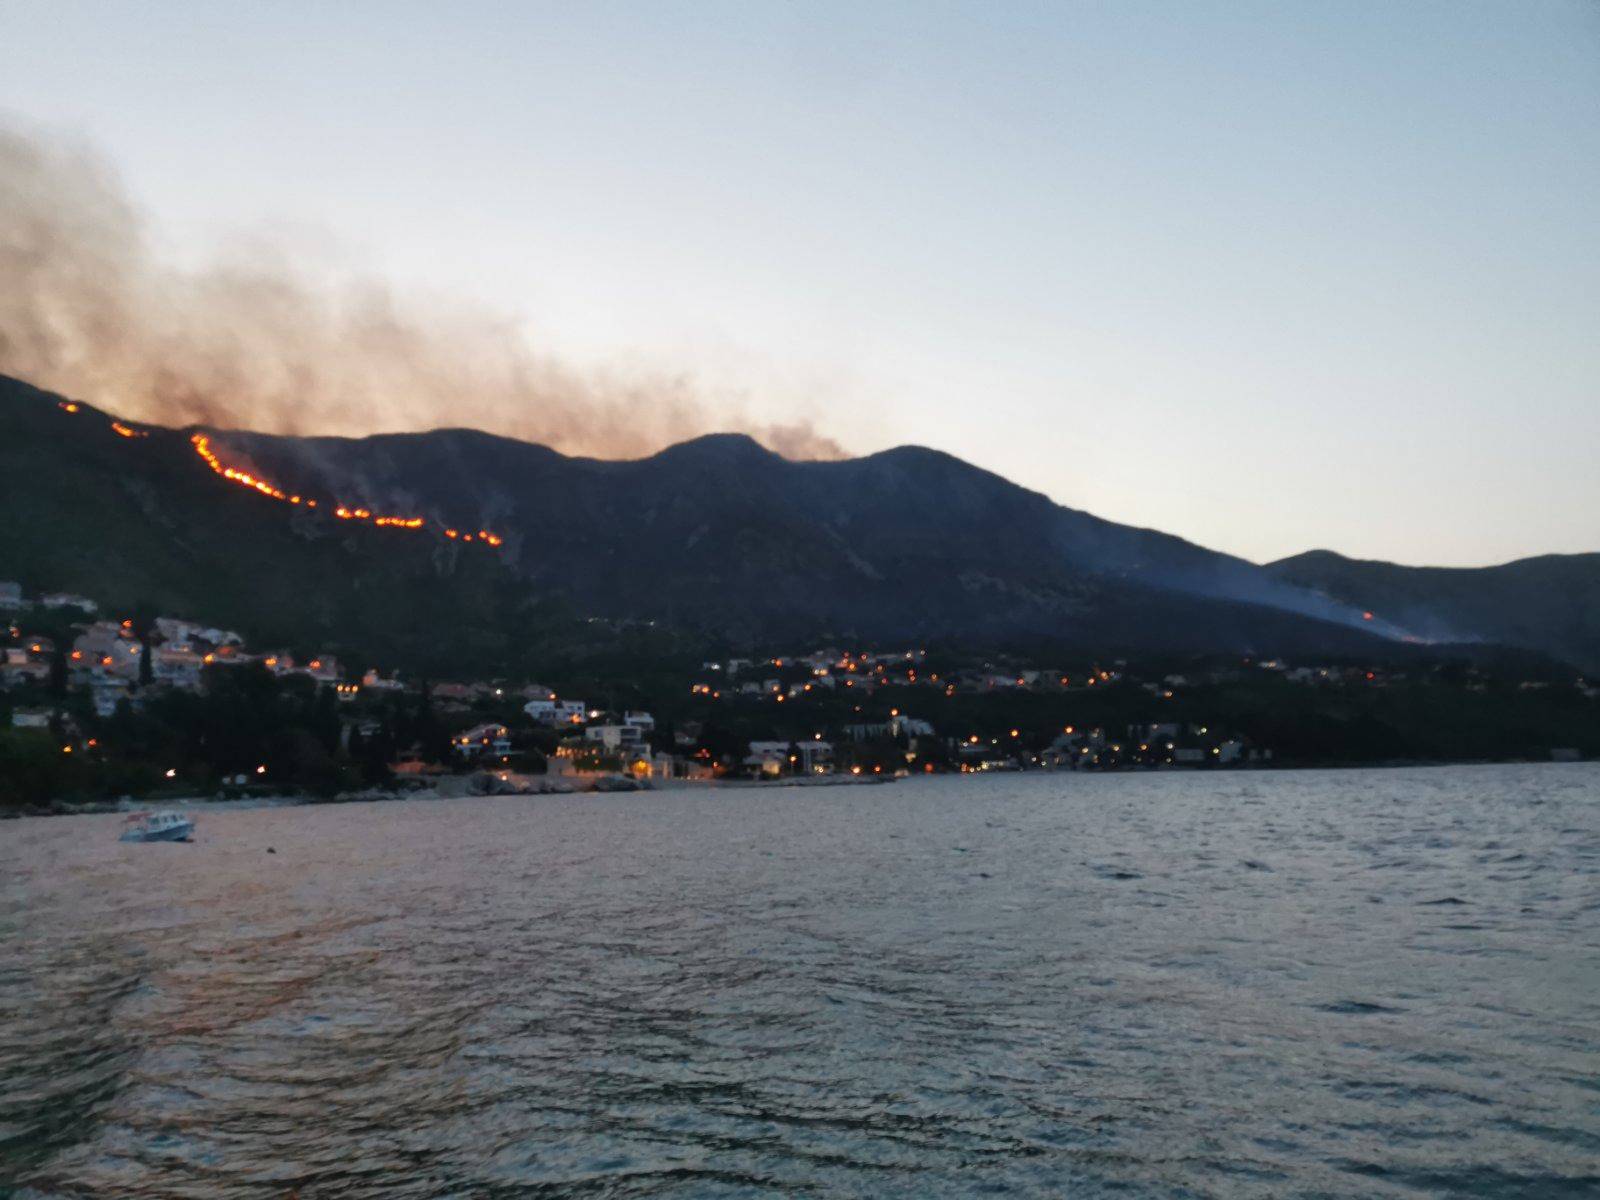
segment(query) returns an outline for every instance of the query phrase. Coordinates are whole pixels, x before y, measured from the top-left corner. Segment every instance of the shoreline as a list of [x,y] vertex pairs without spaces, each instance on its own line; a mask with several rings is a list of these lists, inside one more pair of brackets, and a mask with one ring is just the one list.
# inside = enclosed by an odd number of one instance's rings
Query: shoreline
[[1027,776],[1099,777],[1138,774],[1188,774],[1192,775],[1286,773],[1313,771],[1383,771],[1502,766],[1592,766],[1597,760],[1558,762],[1542,759],[1487,759],[1483,760],[1395,760],[1366,764],[1339,762],[1278,763],[1204,768],[1136,767],[1095,770],[1049,770],[962,772],[863,777],[835,775],[758,780],[659,780],[618,782],[618,777],[600,776],[589,778],[526,776],[523,781],[541,781],[533,787],[523,782],[502,790],[474,791],[471,786],[472,776],[444,776],[437,779],[446,787],[376,788],[324,797],[291,794],[233,797],[206,795],[76,802],[58,799],[48,805],[0,810],[0,821],[30,818],[113,815],[164,809],[239,811],[417,800],[460,800],[529,797],[627,795],[701,790],[770,791],[842,787],[874,787],[925,779]]

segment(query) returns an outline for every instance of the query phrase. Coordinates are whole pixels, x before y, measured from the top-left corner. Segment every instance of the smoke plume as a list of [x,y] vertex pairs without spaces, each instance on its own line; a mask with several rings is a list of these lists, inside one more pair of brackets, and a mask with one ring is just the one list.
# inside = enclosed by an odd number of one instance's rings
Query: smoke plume
[[766,426],[743,419],[735,405],[711,403],[685,378],[638,378],[575,370],[532,348],[515,320],[399,296],[375,280],[323,279],[324,271],[260,249],[191,271],[158,261],[142,221],[113,174],[92,151],[0,128],[0,371],[141,421],[178,426],[194,424],[288,434],[346,434],[468,426],[549,445],[563,452],[609,458],[637,457],[703,432],[739,427],[790,458],[842,458],[841,447],[803,421]]

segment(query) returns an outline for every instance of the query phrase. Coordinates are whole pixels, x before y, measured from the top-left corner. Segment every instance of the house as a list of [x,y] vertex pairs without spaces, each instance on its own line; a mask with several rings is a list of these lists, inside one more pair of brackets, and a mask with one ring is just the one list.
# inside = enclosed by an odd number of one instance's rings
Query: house
[[[817,739],[797,742],[777,741],[752,741],[749,745],[749,753],[744,760],[746,765],[754,767],[762,773],[771,774],[795,773],[800,774],[827,774],[834,769],[833,743]],[[776,764],[775,769],[769,769],[769,764]]]
[[874,723],[855,723],[844,726],[846,735],[851,741],[860,742],[891,736],[892,725],[888,722]]
[[96,602],[88,598],[74,594],[62,593],[51,593],[39,597],[39,605],[48,608],[76,608],[88,615],[92,616],[98,613],[98,606]]
[[194,645],[202,643],[209,647],[218,648],[224,646],[242,646],[245,642],[243,636],[234,631],[204,626],[196,622],[168,617],[156,617],[154,627],[164,641]]
[[0,677],[11,679],[32,679],[39,681],[47,679],[50,673],[50,664],[46,661],[32,657],[26,647],[7,647],[0,657]]
[[164,641],[171,643],[191,643],[199,637],[201,627],[188,621],[165,617],[156,617],[154,624],[156,630]]
[[584,733],[585,741],[602,744],[609,751],[620,753],[632,753],[647,744],[644,732],[639,726],[631,724],[603,724],[589,726]]
[[73,667],[89,671],[95,677],[113,676],[133,680],[138,678],[144,644],[134,638],[128,630],[114,622],[98,621],[87,628],[74,642],[70,658]]
[[363,675],[360,687],[370,691],[396,691],[403,690],[404,685],[401,681],[395,678],[384,679],[376,670],[369,670]]
[[745,766],[752,769],[755,774],[768,777],[776,777],[798,768],[796,764],[792,764],[787,749],[789,743],[767,742],[751,742],[750,752],[742,761]]
[[45,709],[18,709],[13,711],[11,718],[12,726],[19,728],[31,728],[48,729],[50,721],[50,711]]
[[529,700],[523,707],[523,711],[537,723],[549,726],[557,726],[581,723],[585,718],[587,710],[583,700],[558,700],[551,694],[545,697]]
[[114,714],[120,701],[130,698],[131,684],[127,679],[113,676],[96,678],[91,683],[91,695],[96,715],[102,718],[108,718]]
[[311,658],[302,669],[303,673],[320,682],[328,683],[337,681],[339,677],[339,665],[336,659],[330,656]]
[[662,752],[658,752],[651,757],[650,762],[649,777],[653,779],[672,780],[702,780],[712,778],[714,773],[709,766],[691,759]]
[[647,712],[638,712],[630,711],[624,713],[623,723],[636,726],[646,734],[654,732],[656,725],[653,715]]
[[74,651],[82,651],[85,659],[97,659],[126,642],[133,640],[130,632],[115,622],[109,621],[96,621],[84,629],[75,640],[73,644]]
[[14,610],[22,608],[24,604],[22,589],[19,583],[12,581],[0,581],[0,609],[9,610]]
[[892,734],[897,737],[903,736],[908,737],[933,736],[935,731],[932,723],[897,713],[892,716],[889,724]]
[[506,726],[491,722],[475,726],[456,735],[452,740],[453,749],[459,756],[469,759],[477,759],[487,755],[502,757],[509,755],[511,750],[509,731]]
[[152,654],[152,676],[154,680],[182,690],[198,690],[201,683],[203,664],[203,657],[187,644],[170,644],[157,647]]

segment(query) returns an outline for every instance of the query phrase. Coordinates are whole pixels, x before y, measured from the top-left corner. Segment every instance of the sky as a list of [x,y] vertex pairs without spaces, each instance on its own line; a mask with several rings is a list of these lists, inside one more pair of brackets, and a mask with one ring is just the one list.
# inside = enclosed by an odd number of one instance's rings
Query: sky
[[194,264],[252,230],[271,230],[409,293],[470,303],[513,318],[530,343],[584,369],[657,371],[734,405],[754,422],[810,421],[854,454],[915,442],[946,450],[1072,506],[1262,561],[1314,548],[1417,564],[1477,565],[1542,553],[1600,550],[1600,5],[1581,0],[1299,3],[504,3],[96,3],[0,0],[0,122],[84,141],[115,167],[162,256]]

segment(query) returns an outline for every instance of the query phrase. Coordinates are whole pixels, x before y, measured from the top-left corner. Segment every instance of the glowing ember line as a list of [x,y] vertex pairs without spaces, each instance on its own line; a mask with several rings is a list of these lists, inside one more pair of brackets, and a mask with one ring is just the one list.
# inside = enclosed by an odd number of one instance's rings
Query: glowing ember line
[[111,421],[111,427],[114,432],[125,438],[143,438],[149,436],[146,431],[137,430],[117,421]]
[[[197,433],[191,436],[191,441],[197,453],[212,471],[230,481],[252,489],[271,498],[292,504],[318,507],[316,500],[288,494],[266,481],[245,472],[226,466],[211,449],[209,436]],[[333,511],[337,519],[369,522],[376,526],[412,530],[423,529],[426,523],[421,516],[406,517],[374,514],[368,509],[337,505]],[[498,535],[480,529],[477,538],[495,547],[502,545],[504,539]],[[456,540],[459,535],[456,529],[444,529],[446,538]],[[468,533],[461,540],[472,541],[474,536]],[[144,436],[131,431],[123,436]]]

